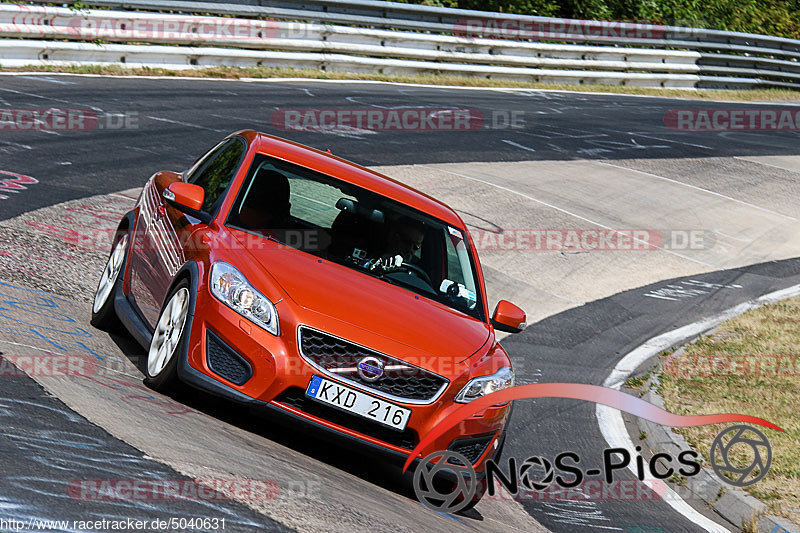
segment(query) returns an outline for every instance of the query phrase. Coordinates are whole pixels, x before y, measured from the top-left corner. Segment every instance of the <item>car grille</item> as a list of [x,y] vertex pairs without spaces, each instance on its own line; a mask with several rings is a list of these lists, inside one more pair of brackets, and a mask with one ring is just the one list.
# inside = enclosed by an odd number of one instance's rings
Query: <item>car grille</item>
[[[448,449],[456,452],[462,455],[473,464],[481,457],[494,436],[492,433],[488,435],[459,439],[452,442]],[[454,458],[447,461],[455,464],[461,464],[460,460]]]
[[402,431],[395,430],[376,423],[323,404],[308,397],[303,389],[296,387],[289,387],[272,401],[281,403],[292,407],[310,415],[330,422],[395,446],[411,450],[418,444],[418,434],[413,429],[407,428]]
[[[300,354],[315,366],[336,377],[389,396],[401,401],[406,400],[419,403],[430,403],[438,397],[449,382],[441,376],[372,350],[307,327],[299,327]],[[384,363],[384,374],[376,381],[365,381],[356,371],[358,363],[367,356],[375,357]]]
[[209,368],[216,374],[237,385],[243,385],[252,375],[252,370],[248,362],[226,345],[221,339],[211,332],[207,330],[206,347],[206,358]]

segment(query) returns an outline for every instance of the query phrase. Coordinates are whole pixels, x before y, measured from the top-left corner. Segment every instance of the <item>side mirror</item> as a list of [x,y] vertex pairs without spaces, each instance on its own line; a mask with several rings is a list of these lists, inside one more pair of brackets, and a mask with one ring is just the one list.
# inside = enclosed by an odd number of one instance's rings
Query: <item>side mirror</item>
[[498,330],[511,333],[520,333],[527,325],[525,312],[517,306],[504,300],[498,302],[491,320],[492,325]]
[[162,195],[165,201],[171,206],[198,219],[207,225],[211,221],[211,216],[207,213],[201,211],[204,200],[204,189],[198,185],[182,182],[173,182],[168,188],[164,190]]

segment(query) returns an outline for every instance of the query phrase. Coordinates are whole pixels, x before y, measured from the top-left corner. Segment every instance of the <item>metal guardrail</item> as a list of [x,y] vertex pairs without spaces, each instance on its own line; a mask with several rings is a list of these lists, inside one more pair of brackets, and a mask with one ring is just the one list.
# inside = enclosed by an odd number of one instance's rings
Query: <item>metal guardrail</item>
[[[308,23],[238,19],[235,28],[223,28],[232,21],[224,18],[112,11],[95,11],[78,14],[63,8],[21,8],[17,6],[0,4],[0,37],[7,37],[88,40],[102,39],[123,42],[142,42],[198,46],[222,46],[255,49],[325,52],[434,61],[444,61],[496,65],[630,71],[695,73],[699,70],[695,63],[700,55],[694,52],[666,51],[635,48],[559,45],[541,43],[471,39],[429,34],[420,34]],[[180,28],[180,32],[168,30]]]
[[[534,27],[565,28],[586,26],[589,21],[469,10],[372,0],[237,0],[233,2],[220,3],[212,0],[187,1],[183,0],[91,0],[87,3],[95,6],[158,11],[168,10],[189,13],[202,13],[247,16],[272,16],[289,20],[313,20],[338,23],[369,24],[379,27],[386,27],[425,31],[452,32],[457,25],[465,20],[516,21],[523,27]],[[649,29],[663,34],[664,38],[651,41],[672,41],[701,44],[707,49],[729,50],[733,47],[756,48],[768,49],[777,53],[788,52],[800,58],[800,41],[764,35],[676,26],[666,26],[620,22],[609,22],[621,30]],[[565,31],[563,36],[554,35],[552,40],[579,41],[591,41],[593,36],[570,35]],[[626,39],[617,42],[631,42]]]
[[[269,0],[269,6],[256,5],[260,0],[238,0],[251,3],[190,2],[182,0],[90,0],[92,6],[155,11],[159,14],[130,11],[80,11],[86,19],[145,20],[150,17],[166,20],[178,13],[201,14],[243,18],[254,24],[271,18],[275,35],[256,39],[182,38],[163,39],[153,35],[143,42],[208,47],[231,47],[284,53],[278,66],[293,66],[290,53],[304,54],[297,65],[335,69],[354,68],[394,72],[442,72],[517,79],[566,82],[594,82],[674,87],[743,87],[766,86],[795,87],[800,81],[800,41],[782,38],[723,31],[627,23],[608,23],[525,16],[365,0]],[[0,4],[0,37],[86,40],[64,20],[73,20],[79,14],[68,9]],[[217,64],[232,64],[223,59],[224,49],[214,52]],[[129,42],[138,40],[115,34],[112,42]],[[605,24],[614,24],[610,32],[589,31]],[[514,28],[514,39],[496,38],[508,36],[508,25]],[[338,56],[352,55],[350,67]],[[486,37],[472,37],[474,26]],[[186,67],[196,66],[187,53]],[[0,47],[0,64],[8,63]],[[26,14],[30,23],[19,23]]]
[[134,45],[106,44],[99,46],[91,43],[29,40],[0,40],[3,66],[20,67],[34,64],[67,65],[78,63],[85,64],[123,64],[129,67],[154,67],[178,69],[227,65],[244,67],[269,66],[319,69],[329,71],[370,72],[378,70],[388,74],[404,74],[436,71],[441,73],[487,75],[512,79],[530,79],[557,83],[598,83],[619,85],[693,87],[700,77],[690,74],[628,73],[621,72],[503,67],[490,67],[439,62],[433,69],[430,62],[356,56],[342,54],[269,51],[206,47],[186,47],[155,45]]

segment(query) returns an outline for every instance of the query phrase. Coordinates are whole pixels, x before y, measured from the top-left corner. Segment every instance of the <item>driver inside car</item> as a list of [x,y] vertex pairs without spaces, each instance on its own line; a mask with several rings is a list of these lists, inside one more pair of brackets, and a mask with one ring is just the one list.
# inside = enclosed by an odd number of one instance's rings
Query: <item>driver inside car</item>
[[405,263],[412,263],[416,253],[421,248],[425,234],[424,224],[406,216],[402,216],[391,227],[388,233],[385,249],[377,260],[373,260],[368,264],[371,270],[389,271],[398,268]]
[[409,262],[414,258],[415,254],[421,247],[425,236],[424,227],[422,223],[405,216],[399,219],[393,226],[393,228],[389,233],[386,252],[389,254],[400,255],[404,262]]
[[287,228],[290,220],[290,186],[288,178],[282,173],[268,169],[260,169],[255,177],[239,211],[239,225],[244,228],[275,236],[275,231]]

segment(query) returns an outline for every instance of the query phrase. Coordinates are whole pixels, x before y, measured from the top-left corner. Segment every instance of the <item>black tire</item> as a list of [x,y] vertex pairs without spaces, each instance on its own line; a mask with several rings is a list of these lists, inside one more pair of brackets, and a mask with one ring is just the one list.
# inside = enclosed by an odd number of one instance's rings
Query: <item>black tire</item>
[[[479,480],[476,492],[471,501],[461,512],[465,512],[473,509],[488,492],[488,477],[485,477]],[[506,436],[506,432],[505,429],[500,438],[499,446],[492,456],[492,460],[496,463],[500,461],[504,448]]]
[[[456,514],[462,514],[467,512],[474,508],[480,501],[487,491],[486,479],[482,478],[477,480],[476,492],[468,503],[456,512]],[[433,489],[442,494],[448,494],[454,491],[455,482],[450,479],[440,479],[434,478],[433,483]],[[455,500],[460,503],[464,501],[463,497],[460,496]]]
[[478,483],[475,495],[465,507],[458,512],[462,514],[472,510],[481,500],[487,492],[487,478],[478,479]]
[[[462,513],[469,511],[474,508],[487,493],[488,491],[488,477],[483,478],[478,480],[478,486],[475,494],[469,504],[460,511]],[[494,453],[491,459],[496,463],[499,463],[503,452],[506,438],[506,430],[504,430],[500,438],[500,442],[497,449]]]
[[498,447],[493,456],[493,460],[495,463],[499,463],[502,457],[506,440],[507,429],[505,429],[502,434],[500,438],[500,442]]
[[[120,328],[121,324],[115,310],[114,303],[116,292],[117,283],[124,275],[130,244],[128,241],[122,261],[122,266],[113,281],[113,287],[100,308],[95,311],[93,302],[92,315],[90,321],[91,325],[99,329],[107,331],[115,330]],[[118,244],[122,238],[128,237],[128,230],[118,230],[114,238],[106,265],[98,283],[98,287],[95,294],[95,299],[100,289],[100,285],[103,281],[105,272]]]
[[159,335],[159,327],[164,312],[176,294],[181,290],[185,290],[189,293],[186,300],[187,310],[190,304],[191,294],[191,288],[188,280],[184,279],[175,285],[165,300],[164,304],[160,313],[154,333],[144,370],[145,377],[144,381],[145,385],[158,392],[165,393],[173,390],[178,381],[177,372],[178,359],[185,353],[185,346],[188,341],[189,323],[191,319],[187,316],[181,330],[180,337],[169,356],[169,360],[159,372],[155,375],[151,375],[149,366],[150,360],[150,353],[156,340],[156,336]]

